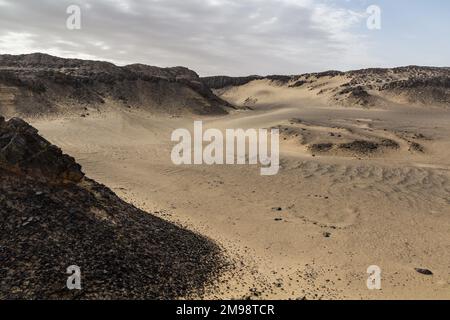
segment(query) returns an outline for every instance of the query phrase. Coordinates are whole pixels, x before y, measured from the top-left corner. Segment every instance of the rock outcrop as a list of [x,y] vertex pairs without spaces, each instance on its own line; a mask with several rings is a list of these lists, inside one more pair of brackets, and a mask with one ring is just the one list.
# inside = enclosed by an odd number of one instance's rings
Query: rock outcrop
[[[5,299],[173,299],[201,293],[204,288],[217,274],[222,266],[220,250],[215,244],[203,237],[140,210],[118,198],[111,190],[84,176],[79,165],[70,157],[38,135],[38,131],[20,119],[5,121],[0,117],[0,300]],[[67,285],[67,267],[76,265],[81,269],[81,290],[68,290]]]
[[54,182],[80,182],[84,175],[81,170],[81,166],[77,164],[72,157],[63,154],[59,148],[51,144],[39,135],[37,130],[19,118],[14,118],[6,122],[0,115],[0,167],[13,172],[26,174],[36,178]]
[[201,79],[214,90],[222,90],[217,92],[223,94],[227,88],[240,86],[256,80],[269,80],[273,85],[286,86],[292,89],[303,89],[315,92],[319,96],[327,94],[331,103],[336,103],[344,105],[355,105],[365,107],[382,106],[389,102],[396,103],[405,103],[430,106],[450,107],[450,68],[410,66],[389,69],[377,68],[357,70],[348,72],[330,71],[290,76],[270,76],[262,77],[258,76],[244,77],[209,77]]
[[214,89],[220,89],[231,86],[239,86],[244,85],[252,81],[257,80],[264,79],[263,77],[257,76],[240,77],[218,76],[213,76],[209,77],[203,77],[202,80],[209,88]]
[[103,110],[105,106],[112,105],[127,109],[134,108],[157,113],[180,114],[188,113],[201,114],[225,114],[230,105],[216,96],[201,80],[195,72],[184,67],[166,68],[161,68],[138,64],[120,67],[108,62],[82,60],[78,59],[65,59],[43,54],[30,54],[26,55],[0,55],[0,113],[7,116],[26,115],[44,115],[62,113],[78,113],[88,107],[93,110]]

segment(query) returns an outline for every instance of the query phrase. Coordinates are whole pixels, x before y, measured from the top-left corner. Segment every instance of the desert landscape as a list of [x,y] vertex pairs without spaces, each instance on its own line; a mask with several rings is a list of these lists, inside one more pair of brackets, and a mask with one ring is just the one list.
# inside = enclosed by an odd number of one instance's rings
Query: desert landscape
[[[2,261],[0,298],[14,298],[227,299],[450,299],[450,69],[413,66],[389,69],[368,69],[346,72],[333,71],[290,76],[201,77],[187,68],[160,68],[143,65],[116,66],[111,63],[59,58],[43,54],[0,55],[0,113],[4,118],[0,123],[1,220],[0,257]],[[261,176],[257,165],[174,165],[170,157],[172,148],[171,133],[178,128],[192,128],[194,120],[202,120],[205,127],[223,130],[233,128],[275,128],[280,130],[280,172],[274,176]],[[87,266],[86,290],[74,296],[64,291],[66,265],[77,263]],[[377,265],[382,269],[382,290],[367,290],[367,267]],[[58,153],[47,153],[52,143],[74,159]],[[26,220],[14,219],[21,214]]]

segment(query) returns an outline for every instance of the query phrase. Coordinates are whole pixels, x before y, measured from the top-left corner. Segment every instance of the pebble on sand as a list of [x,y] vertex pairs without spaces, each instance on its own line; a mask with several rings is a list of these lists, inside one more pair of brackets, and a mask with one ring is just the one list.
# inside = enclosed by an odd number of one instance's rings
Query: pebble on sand
[[417,268],[415,268],[416,271],[421,274],[429,276],[433,275],[433,272],[427,269]]

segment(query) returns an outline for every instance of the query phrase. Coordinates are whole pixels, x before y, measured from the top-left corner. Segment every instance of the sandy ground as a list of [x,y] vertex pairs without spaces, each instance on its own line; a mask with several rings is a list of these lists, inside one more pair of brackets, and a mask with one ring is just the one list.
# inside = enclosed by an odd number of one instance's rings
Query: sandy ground
[[[326,106],[321,100],[313,99],[307,95],[291,96],[286,92],[275,92],[257,86],[227,94],[227,99],[244,102],[252,89],[260,102],[255,104],[252,111],[241,111],[219,118],[202,118],[206,126],[217,128],[263,128],[278,127],[282,130],[281,159],[282,168],[277,176],[260,176],[259,166],[176,166],[171,163],[170,153],[174,143],[169,142],[172,129],[192,127],[193,119],[156,116],[134,111],[116,111],[85,117],[31,121],[46,138],[76,158],[88,176],[110,187],[120,196],[139,207],[206,235],[220,244],[235,263],[236,268],[219,279],[218,286],[211,289],[205,298],[362,299],[450,299],[450,126],[450,111],[436,108],[415,108],[397,105],[390,108],[368,110]],[[329,142],[336,146],[359,139],[377,141],[384,139],[396,142],[396,148],[383,148],[372,154],[335,150],[316,153],[310,150],[312,144]],[[367,267],[377,264],[382,270],[382,290],[367,290]],[[427,276],[416,272],[415,268],[428,268],[435,275]],[[410,148],[414,141],[423,149]]]

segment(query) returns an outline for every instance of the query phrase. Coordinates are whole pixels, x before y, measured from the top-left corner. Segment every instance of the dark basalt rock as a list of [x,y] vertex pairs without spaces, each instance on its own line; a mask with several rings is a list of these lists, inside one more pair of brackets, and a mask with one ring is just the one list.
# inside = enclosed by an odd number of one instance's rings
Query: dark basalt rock
[[31,175],[35,177],[53,182],[66,182],[68,181],[76,183],[80,181],[84,176],[80,165],[78,165],[72,157],[63,154],[59,148],[51,144],[45,139],[38,135],[38,131],[19,118],[13,118],[7,122],[1,116],[0,121],[0,166],[7,170],[22,174]]
[[366,90],[362,87],[360,86],[356,86],[358,87],[350,87],[340,91],[340,94],[349,94],[356,98],[361,98],[368,97],[369,95]]
[[435,77],[425,78],[417,78],[415,77],[404,80],[394,81],[382,86],[381,90],[405,89],[411,89],[429,87],[441,88],[446,89],[450,89],[450,76],[447,77],[439,76]]
[[380,146],[393,149],[399,149],[400,147],[399,143],[396,142],[396,141],[389,139],[383,139],[380,144]]
[[327,152],[334,148],[334,144],[330,143],[320,143],[318,144],[314,144],[310,146],[310,149],[313,153],[318,152]]
[[339,145],[340,150],[341,149],[348,150],[354,152],[366,154],[364,153],[371,153],[377,151],[380,145],[374,142],[373,142],[361,140],[357,140],[352,142]]
[[418,153],[423,153],[425,152],[425,148],[420,144],[415,142],[411,142],[410,145],[409,151],[420,152]]
[[[202,293],[206,285],[216,278],[223,265],[220,249],[208,239],[140,210],[118,198],[110,189],[82,176],[80,166],[70,157],[62,154],[60,150],[38,135],[36,130],[20,119],[5,120],[0,116],[0,300],[12,299],[176,299]],[[67,267],[77,265],[81,270],[81,290],[69,290],[66,285],[68,277]],[[82,179],[82,183],[54,183],[66,180],[76,182]]]
[[270,75],[265,77],[265,79],[267,79],[271,81],[276,82],[280,84],[285,84],[292,80],[292,76],[278,75]]
[[[195,72],[184,67],[162,68],[138,64],[121,67],[108,62],[73,59],[65,59],[39,53],[23,55],[0,55],[0,86],[12,91],[14,98],[9,102],[10,108],[4,108],[0,104],[0,112],[9,116],[26,115],[34,115],[80,112],[86,105],[95,106],[101,108],[106,99],[119,104],[125,108],[127,104],[154,112],[172,113],[177,114],[187,112],[199,114],[227,114],[227,107],[233,107],[228,103],[216,96]],[[127,101],[118,98],[125,97]]]
[[[417,66],[408,66],[396,68],[373,68],[344,72],[331,70],[323,72],[288,76],[244,77],[209,77],[201,79],[212,89],[220,89],[232,86],[240,86],[255,80],[265,79],[270,80],[279,85],[286,85],[293,89],[302,87],[312,89],[316,80],[326,77],[333,78],[339,76],[347,77],[349,81],[333,89],[333,94],[330,101],[346,106],[358,105],[364,107],[383,106],[391,99],[391,95],[399,95],[406,98],[408,102],[413,104],[430,105],[449,107],[450,103],[450,68],[427,67]],[[317,95],[324,94],[325,90],[320,90]]]
[[423,275],[432,276],[433,274],[433,272],[427,269],[419,268],[414,269],[417,270],[415,271]]
[[303,80],[299,80],[297,81],[293,84],[288,87],[292,88],[300,87],[302,86],[308,83],[308,82]]
[[231,86],[239,86],[244,85],[252,81],[257,80],[263,79],[263,77],[257,76],[240,77],[218,76],[212,76],[210,77],[205,77],[201,78],[202,82],[210,88],[213,89],[220,89]]

